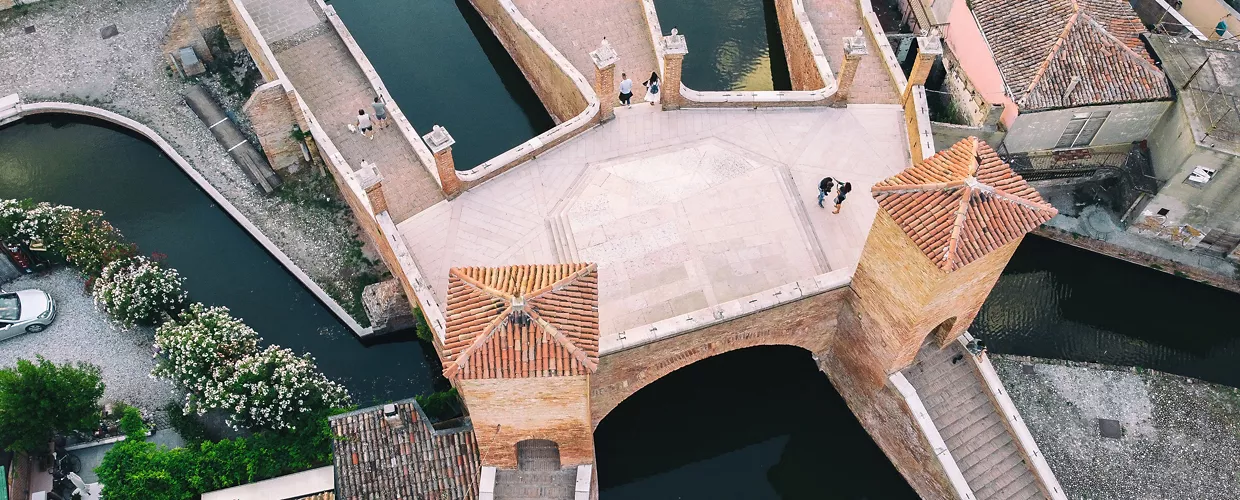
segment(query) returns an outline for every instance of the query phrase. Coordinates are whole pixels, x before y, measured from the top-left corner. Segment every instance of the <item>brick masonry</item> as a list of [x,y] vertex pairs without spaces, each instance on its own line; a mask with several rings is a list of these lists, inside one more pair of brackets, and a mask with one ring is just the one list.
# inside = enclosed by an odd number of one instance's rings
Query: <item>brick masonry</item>
[[792,90],[799,91],[819,90],[825,87],[807,40],[794,12],[793,0],[775,0],[777,16],[791,80]]
[[558,443],[562,466],[594,464],[593,429],[590,419],[589,391],[590,383],[588,375],[511,379],[462,379],[457,382],[458,389],[467,403],[477,438],[482,465],[513,469],[517,467],[516,443],[528,439],[547,439]]
[[291,135],[292,128],[298,121],[284,89],[277,81],[259,87],[245,104],[243,110],[249,118],[253,129],[271,166],[278,171],[283,171],[292,166],[299,165],[303,159],[300,145]]

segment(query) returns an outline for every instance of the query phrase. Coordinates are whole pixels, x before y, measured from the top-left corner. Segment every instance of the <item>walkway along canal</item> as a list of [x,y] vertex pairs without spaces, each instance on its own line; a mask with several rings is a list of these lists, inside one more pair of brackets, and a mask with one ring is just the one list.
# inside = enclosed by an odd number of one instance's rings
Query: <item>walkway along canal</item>
[[25,198],[99,210],[145,253],[167,254],[166,263],[184,275],[191,300],[225,306],[253,327],[266,341],[313,355],[323,373],[345,385],[362,406],[429,392],[438,376],[438,361],[415,340],[394,341],[381,346],[365,347],[336,317],[242,229],[155,146],[140,137],[97,121],[61,115],[43,115],[0,128],[0,198]]
[[[684,62],[682,79],[685,86],[698,91],[718,91],[737,90],[752,91],[792,89],[777,16],[773,0],[655,0],[659,22],[666,35],[674,27],[685,36],[689,50]],[[635,82],[643,81],[650,75],[641,75],[633,77]]]
[[1236,328],[1235,313],[1240,310],[1240,295],[1032,235],[1021,244],[971,327],[972,334],[986,340],[992,352],[1142,367],[1240,387],[1240,329]]
[[444,126],[456,140],[453,153],[457,170],[468,170],[552,128],[555,124],[515,62],[468,0],[340,0],[331,3],[386,84],[391,95],[400,105],[416,130],[427,134],[435,124]]

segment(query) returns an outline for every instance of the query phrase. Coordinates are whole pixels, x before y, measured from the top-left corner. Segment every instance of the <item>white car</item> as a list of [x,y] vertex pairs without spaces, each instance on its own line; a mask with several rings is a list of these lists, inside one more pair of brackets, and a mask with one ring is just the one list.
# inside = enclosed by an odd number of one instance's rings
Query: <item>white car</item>
[[8,339],[24,333],[36,333],[42,331],[53,322],[56,316],[56,305],[53,299],[46,293],[40,290],[31,289],[8,293],[0,293],[0,341]]

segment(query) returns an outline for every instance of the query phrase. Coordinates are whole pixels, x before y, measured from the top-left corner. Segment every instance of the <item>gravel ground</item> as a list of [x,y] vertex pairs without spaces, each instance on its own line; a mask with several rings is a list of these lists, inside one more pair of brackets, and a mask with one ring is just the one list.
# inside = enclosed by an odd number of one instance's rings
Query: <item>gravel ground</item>
[[11,367],[20,359],[34,359],[37,354],[57,363],[84,361],[100,367],[106,387],[102,403],[120,401],[137,406],[154,413],[162,413],[162,407],[174,397],[172,385],[148,375],[155,364],[152,355],[153,328],[122,330],[113,326],[103,312],[96,310],[91,297],[84,292],[84,282],[75,271],[63,267],[49,273],[25,276],[5,285],[5,291],[39,288],[51,295],[58,305],[58,316],[54,323],[43,332],[22,335],[0,342],[0,366]]
[[[1069,497],[1095,499],[1240,499],[1240,390],[1165,373],[1090,364],[1012,356],[991,355],[998,372],[1030,430]],[[1099,436],[1099,418],[1120,421],[1124,434],[1119,440]]]
[[[161,50],[165,34],[180,0],[49,0],[24,7],[0,12],[0,96],[18,92],[27,101],[59,100],[87,104],[117,112],[148,125],[173,145],[184,158],[284,252],[326,290],[347,288],[347,278],[355,272],[346,261],[346,251],[352,239],[353,218],[336,210],[288,201],[278,196],[263,197],[182,100],[188,85],[170,76]],[[103,41],[99,29],[115,23],[120,34]],[[24,28],[34,25],[35,33],[26,34]]]

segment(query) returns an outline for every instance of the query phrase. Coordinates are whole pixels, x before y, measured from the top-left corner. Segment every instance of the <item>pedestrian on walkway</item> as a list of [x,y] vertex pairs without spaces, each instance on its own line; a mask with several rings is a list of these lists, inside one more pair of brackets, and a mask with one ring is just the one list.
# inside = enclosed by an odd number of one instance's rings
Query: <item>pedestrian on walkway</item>
[[818,204],[821,208],[825,208],[824,203],[825,198],[830,194],[835,185],[835,180],[831,177],[824,177],[819,184]]
[[371,118],[364,110],[358,109],[357,126],[359,133],[372,140],[374,135],[373,128],[373,123]]
[[386,105],[380,97],[375,97],[371,107],[374,109],[376,124],[381,128],[387,128],[389,121],[388,113]]
[[619,98],[621,103],[627,106],[631,106],[633,82],[628,78],[626,74],[622,72],[622,80],[619,85]]
[[647,81],[643,83],[647,90],[644,100],[648,102],[653,106],[660,101],[660,81],[657,72],[653,72]]
[[837,214],[840,212],[842,203],[846,200],[846,196],[851,190],[851,183],[847,182],[842,182],[837,189],[837,195],[834,201],[835,203],[835,208],[832,214]]

